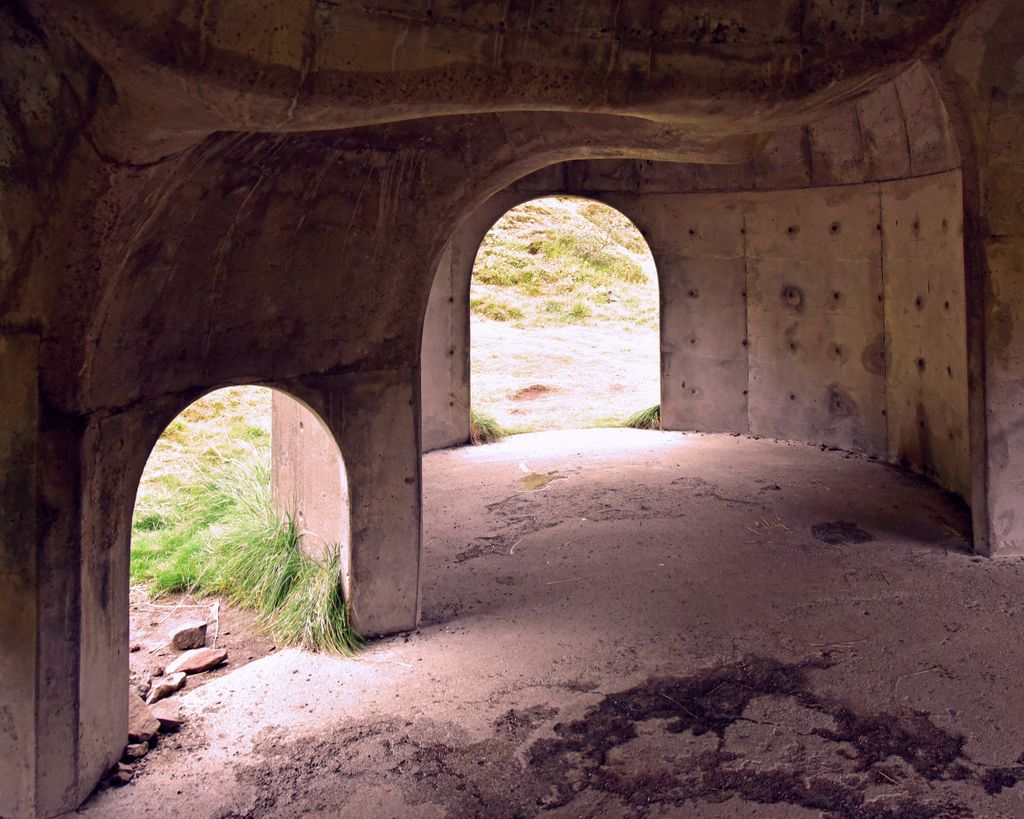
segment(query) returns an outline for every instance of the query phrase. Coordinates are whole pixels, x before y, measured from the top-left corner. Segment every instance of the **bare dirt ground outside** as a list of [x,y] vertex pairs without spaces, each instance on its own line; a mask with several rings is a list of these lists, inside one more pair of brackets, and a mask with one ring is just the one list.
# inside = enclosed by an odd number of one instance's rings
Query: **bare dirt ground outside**
[[630,415],[660,402],[660,345],[658,327],[659,298],[656,266],[642,235],[626,217],[605,205],[582,199],[559,197],[534,200],[507,212],[485,237],[476,260],[471,291],[471,406],[513,431],[534,431],[620,425]]
[[473,408],[494,417],[502,426],[510,429],[547,430],[619,425],[631,414],[660,402],[659,336],[657,328],[607,323],[596,325],[522,328],[476,316],[471,323],[471,383]]

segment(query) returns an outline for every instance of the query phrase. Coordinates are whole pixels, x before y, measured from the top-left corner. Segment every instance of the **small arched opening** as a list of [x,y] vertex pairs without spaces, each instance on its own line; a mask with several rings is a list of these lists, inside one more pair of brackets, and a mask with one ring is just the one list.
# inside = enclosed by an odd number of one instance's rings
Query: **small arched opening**
[[221,668],[234,669],[288,644],[347,654],[358,642],[349,624],[345,592],[350,535],[347,479],[341,454],[330,431],[313,411],[286,393],[259,386],[238,386],[212,391],[183,409],[165,429],[150,453],[136,495],[131,536],[130,676],[135,695],[153,705],[172,696],[183,686],[193,688],[217,676]]

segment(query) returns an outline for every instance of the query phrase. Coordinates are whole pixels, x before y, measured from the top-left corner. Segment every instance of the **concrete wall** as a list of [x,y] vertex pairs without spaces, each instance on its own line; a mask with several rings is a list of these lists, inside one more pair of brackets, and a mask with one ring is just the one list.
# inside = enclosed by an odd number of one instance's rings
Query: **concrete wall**
[[963,198],[961,173],[950,173],[932,177],[888,183],[881,186],[882,264],[884,270],[886,346],[886,400],[889,459],[912,466],[970,501],[972,496],[969,427],[966,313],[963,243]]
[[[835,446],[897,461],[918,470],[966,498],[970,497],[960,171],[954,170],[900,181],[809,187],[769,192],[637,193],[631,163],[578,163],[574,167],[549,171],[549,183],[568,193],[566,179],[574,178],[587,194],[618,208],[637,223],[656,259],[661,295],[662,415],[664,429],[737,432]],[[465,442],[468,436],[469,363],[469,289],[473,254],[487,227],[506,210],[531,196],[520,190],[494,196],[452,239],[430,300],[445,309],[427,312],[422,355],[424,446],[428,449]],[[648,185],[661,165],[645,162]],[[681,169],[668,166],[662,175],[679,178]]]
[[[656,260],[661,295],[662,422],[665,429],[741,432],[841,447],[904,463],[970,499],[960,150],[939,91],[928,69],[917,63],[890,82],[817,122],[776,130],[752,159],[742,164],[667,163],[648,160],[585,160],[550,166],[518,180],[477,208],[452,234],[435,276],[424,325],[421,358],[423,445],[428,450],[467,441],[470,380],[469,295],[473,259],[485,232],[506,210],[533,197],[555,194],[586,196],[617,208],[638,225]],[[932,366],[919,364],[925,346],[931,347]],[[928,327],[942,340],[928,344]]]
[[320,559],[331,549],[340,548],[345,589],[347,595],[350,577],[349,553],[350,539],[348,487],[343,458],[332,435],[319,417],[300,402],[279,391],[274,391],[272,397],[272,495],[279,509],[293,521],[300,535],[300,550],[309,557]]
[[[0,815],[52,815],[74,807],[121,752],[126,737],[128,556],[132,498],[152,443],[179,410],[212,388],[254,382],[287,391],[317,412],[346,456],[351,504],[351,604],[366,634],[414,627],[419,606],[421,332],[433,275],[447,239],[498,191],[535,195],[557,190],[614,195],[767,192],[895,182],[964,167],[964,222],[974,528],[978,551],[1007,554],[1024,550],[1023,288],[1024,86],[1020,71],[1024,18],[1009,0],[885,7],[865,17],[847,3],[740,4],[708,19],[706,3],[600,3],[533,7],[528,4],[396,3],[392,14],[352,0],[320,5],[312,18],[305,0],[286,0],[253,14],[234,14],[229,5],[127,0],[24,0],[0,5],[0,160],[0,611],[0,751]],[[938,473],[955,471],[937,443],[952,425],[934,408],[949,397],[931,379],[956,351],[929,344],[930,314],[888,350],[908,362],[916,346],[929,353],[920,383],[903,371],[885,394],[929,431],[910,456]],[[821,308],[813,321],[815,340],[847,332],[837,317]],[[917,272],[945,293],[957,271],[936,265]],[[849,438],[871,432],[846,419],[825,428]],[[724,334],[718,361],[743,361],[743,355]],[[892,292],[893,316],[922,291]],[[738,317],[735,282],[717,297]],[[804,385],[831,383],[811,368],[800,372]],[[705,257],[736,261],[734,247]],[[693,262],[669,282],[701,273]],[[941,229],[922,211],[922,232]],[[766,333],[786,328],[769,314]],[[685,327],[682,311],[662,325]],[[899,442],[915,438],[901,421]],[[737,386],[721,375],[723,395]]]

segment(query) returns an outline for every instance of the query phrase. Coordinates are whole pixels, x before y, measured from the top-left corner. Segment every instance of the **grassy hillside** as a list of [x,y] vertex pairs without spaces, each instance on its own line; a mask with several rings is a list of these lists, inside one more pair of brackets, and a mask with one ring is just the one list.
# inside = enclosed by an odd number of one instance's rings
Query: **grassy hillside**
[[512,323],[523,328],[608,322],[641,326],[657,326],[657,287],[653,261],[641,234],[625,216],[606,206],[591,201],[565,197],[553,197],[531,201],[506,213],[485,237],[475,260],[470,308],[477,317]]
[[659,307],[657,279],[653,260],[639,230],[620,212],[589,200],[560,197],[534,200],[506,213],[486,236],[477,255],[471,288],[472,404],[477,412],[493,418],[500,427],[517,431],[621,425],[635,412],[659,403],[658,323]]

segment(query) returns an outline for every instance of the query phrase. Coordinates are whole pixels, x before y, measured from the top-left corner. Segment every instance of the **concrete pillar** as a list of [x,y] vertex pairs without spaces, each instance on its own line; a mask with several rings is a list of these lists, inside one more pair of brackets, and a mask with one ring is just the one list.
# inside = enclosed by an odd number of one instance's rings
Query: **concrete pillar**
[[439,262],[431,289],[422,332],[421,353],[422,433],[424,452],[459,445],[468,442],[470,431],[470,283],[476,255],[481,242],[496,220],[510,209],[535,196],[521,193],[501,193],[489,199],[460,225],[451,238]]
[[992,0],[981,5],[966,21],[936,70],[960,133],[964,167],[964,230],[971,425],[972,495],[975,547],[980,553],[998,556],[1024,554],[1024,512],[1020,511],[1024,488],[1024,245],[1024,73],[1024,18],[1016,1]]
[[26,334],[0,335],[0,618],[5,633],[0,641],[0,767],[4,772],[4,785],[0,790],[0,816],[21,816],[34,814],[36,802],[36,751],[38,680],[36,667],[39,596],[39,564],[36,542],[37,455],[39,406],[36,382],[39,336]]
[[300,535],[300,551],[317,560],[334,548],[340,548],[347,577],[350,534],[347,478],[343,458],[330,431],[317,415],[300,402],[275,389],[272,396],[272,495],[281,513],[292,520]]
[[[415,367],[407,370],[366,372],[354,375],[319,377],[274,385],[297,397],[318,415],[344,455],[344,468],[347,474],[351,537],[348,548],[342,550],[343,582],[355,630],[365,638],[414,629],[419,620],[419,574],[422,533],[420,447],[417,405],[419,398],[419,371]],[[290,437],[303,434],[275,423],[274,437],[283,437],[281,449],[275,441],[274,452],[280,456]],[[298,491],[310,484],[291,481]],[[300,507],[305,503],[300,493],[296,500]]]
[[[121,484],[104,483],[98,473],[81,464],[82,451],[94,452],[94,464],[105,463],[108,474],[124,476],[123,463],[111,463],[97,427],[90,430],[77,418],[46,416],[41,410],[37,389],[38,338],[29,334],[0,336],[0,567],[0,618],[4,631],[0,646],[0,762],[6,775],[0,791],[0,816],[51,816],[74,808],[88,795],[97,779],[121,756],[127,735],[127,533],[132,493]],[[82,531],[83,510],[94,510],[92,531]],[[119,527],[124,530],[121,544],[107,536]],[[87,471],[89,491],[81,495],[82,477]]]

